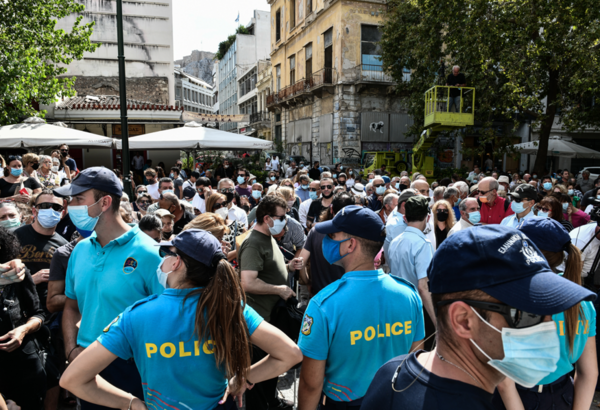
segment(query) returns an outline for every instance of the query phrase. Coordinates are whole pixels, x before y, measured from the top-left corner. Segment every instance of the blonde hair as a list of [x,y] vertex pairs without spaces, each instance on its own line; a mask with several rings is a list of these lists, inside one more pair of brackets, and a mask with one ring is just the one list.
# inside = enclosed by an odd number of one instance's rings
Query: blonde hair
[[26,167],[27,165],[36,161],[39,161],[39,157],[37,154],[33,153],[28,153],[22,156],[22,163],[23,167]]
[[295,196],[294,191],[292,188],[285,187],[281,187],[277,189],[282,195],[285,200],[288,201],[295,200]]
[[209,232],[215,237],[221,241],[225,233],[229,233],[230,229],[226,226],[225,222],[221,216],[213,213],[208,212],[198,216],[188,223],[183,229],[183,231],[191,229],[201,229]]
[[446,222],[446,226],[448,230],[452,229],[455,223],[455,216],[453,208],[447,200],[439,200],[433,205],[432,210],[433,215],[434,219],[434,223],[437,225],[438,220],[437,219],[437,211],[440,205],[444,205],[448,211],[448,219],[444,222]]
[[220,198],[221,199],[226,200],[226,195],[217,192],[213,192],[206,200],[206,213],[210,213],[214,212],[212,210],[214,206]]
[[564,185],[560,184],[557,184],[553,186],[552,190],[553,194],[555,190],[558,189],[559,189],[560,193],[566,195],[568,195],[568,191],[566,187]]
[[291,179],[287,178],[286,178],[282,180],[281,179],[279,186],[280,184],[280,187],[284,185],[285,183],[289,183],[293,188],[294,184]]

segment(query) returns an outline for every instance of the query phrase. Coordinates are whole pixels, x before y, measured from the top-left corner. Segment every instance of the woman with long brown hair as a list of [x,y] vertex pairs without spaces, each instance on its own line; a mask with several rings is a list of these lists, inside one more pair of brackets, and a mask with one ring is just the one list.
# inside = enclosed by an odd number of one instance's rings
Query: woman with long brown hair
[[[501,397],[496,394],[494,402],[496,409],[522,409],[531,410],[540,408],[565,409],[590,409],[598,376],[598,369],[596,357],[596,313],[592,302],[585,301],[573,306],[565,312],[553,315],[552,319],[555,323],[560,342],[560,358],[555,372],[547,376],[531,389],[517,385],[507,378],[497,387]],[[522,232],[537,246],[554,272],[575,283],[581,285],[582,260],[580,250],[571,243],[571,239],[565,228],[556,220],[549,218],[533,218],[525,221],[517,228]],[[564,261],[564,273],[558,270]],[[574,380],[570,374],[576,367]],[[565,263],[565,252],[567,256]]]
[[[159,281],[167,286],[164,293],[141,300],[126,310],[105,328],[103,335],[74,360],[61,379],[61,385],[86,401],[110,408],[141,409],[151,408],[206,409],[235,409],[234,396],[240,405],[243,392],[254,383],[273,378],[286,371],[302,359],[301,351],[288,337],[265,321],[247,304],[239,276],[225,259],[219,241],[209,232],[197,229],[191,229],[182,232],[170,242],[160,243],[163,259],[157,270]],[[140,372],[145,395],[144,402],[108,383],[101,372],[117,357],[134,360]],[[250,342],[270,354],[267,359],[251,366]]]

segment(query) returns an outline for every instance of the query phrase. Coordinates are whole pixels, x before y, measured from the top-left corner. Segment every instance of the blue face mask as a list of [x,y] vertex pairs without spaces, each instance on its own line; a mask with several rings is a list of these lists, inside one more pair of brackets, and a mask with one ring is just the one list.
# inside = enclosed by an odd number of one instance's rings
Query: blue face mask
[[237,179],[238,184],[243,184],[245,182],[245,178],[244,177],[238,176]]
[[253,184],[257,183],[256,182],[256,179],[254,179],[250,182]]
[[40,225],[44,228],[54,228],[60,221],[63,213],[50,209],[42,209],[38,211],[37,219]]
[[167,279],[169,274],[173,272],[174,271],[165,272],[162,270],[162,266],[164,262],[167,258],[163,258],[165,259],[162,259],[156,271],[159,283],[164,287],[167,288]]
[[564,211],[566,212],[568,208],[569,204],[567,203],[562,203],[563,212]]
[[337,178],[337,174],[333,174],[333,178]]
[[394,184],[395,188],[395,189],[399,190],[400,186],[399,182],[398,182]]
[[168,194],[166,193],[174,194],[174,190],[168,189],[170,190],[166,190],[162,191],[162,194]]
[[534,386],[545,377],[556,371],[558,362],[560,358],[560,342],[554,321],[552,321],[521,329],[509,328],[503,328],[499,330],[483,319],[476,311],[472,309],[482,321],[493,329],[502,334],[504,356],[502,360],[493,359],[489,356],[471,339],[470,340],[482,354],[486,356],[489,360],[487,364],[522,386],[529,388]]
[[573,188],[572,190],[571,188],[569,191],[568,189],[568,194],[569,196],[573,196],[574,192]]
[[7,229],[8,229],[20,226],[21,224],[19,218],[10,219],[9,217],[9,219],[1,221],[0,222],[0,227]]
[[18,177],[22,174],[23,170],[23,168],[11,168],[11,174],[16,177]]
[[543,218],[547,218],[549,217],[549,213],[544,212],[540,210],[539,212],[538,210],[537,216]]
[[518,203],[513,201],[512,203],[511,201],[511,209],[517,214],[524,212],[526,209],[523,204],[522,202]]
[[317,192],[310,191],[312,192],[309,192],[310,199],[313,200],[313,201],[318,199],[318,195]]
[[458,199],[456,203],[455,202],[455,206],[459,206],[460,202],[461,204],[462,198],[458,197]]
[[261,197],[262,192],[259,190],[253,190],[252,193],[252,197],[256,199],[262,198]]
[[275,181],[276,177],[274,176],[272,176],[270,177],[271,181]]
[[301,185],[301,187],[303,190],[307,190],[309,187],[309,185]]
[[93,218],[89,216],[88,209],[93,206],[100,202],[100,199],[97,202],[89,206],[85,205],[79,206],[68,206],[68,212],[71,219],[73,223],[82,236],[89,237],[94,230],[97,223],[101,214]]
[[340,260],[345,256],[340,255],[340,244],[352,238],[350,238],[340,241],[336,241],[332,239],[327,235],[323,238],[322,247],[323,255],[329,264],[334,264]]
[[546,183],[543,183],[543,186],[544,190],[548,190],[547,191],[551,189],[552,187],[552,183],[548,182],[544,182]]
[[468,216],[469,222],[470,222],[475,225],[476,224],[480,222],[481,216],[480,211],[478,210],[468,214]]
[[382,195],[384,194],[386,189],[384,184],[384,186],[378,187],[376,189],[376,194],[378,195]]

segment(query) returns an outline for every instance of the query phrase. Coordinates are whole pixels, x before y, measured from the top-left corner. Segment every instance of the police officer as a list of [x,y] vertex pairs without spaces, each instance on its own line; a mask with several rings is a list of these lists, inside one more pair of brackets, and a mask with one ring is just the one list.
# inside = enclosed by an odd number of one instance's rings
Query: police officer
[[332,220],[316,224],[316,231],[326,235],[322,245],[323,255],[330,264],[340,264],[344,269],[344,276],[320,291],[310,302],[303,319],[298,345],[304,354],[298,396],[300,410],[314,410],[318,406],[323,409],[357,409],[375,373],[380,366],[399,352],[405,354],[418,345],[424,336],[424,327],[421,301],[412,285],[403,279],[384,274],[382,270],[374,270],[374,258],[381,249],[385,236],[385,227],[376,213],[369,209],[352,205],[344,207]]
[[[266,322],[246,302],[239,278],[221,250],[221,243],[207,231],[189,228],[170,241],[160,243],[162,260],[157,269],[158,280],[168,286],[161,296],[154,295],[135,303],[116,318],[104,329],[103,334],[74,361],[62,377],[61,385],[84,400],[112,408],[145,409],[144,403],[132,395],[105,382],[100,384],[96,376],[118,357],[127,360],[133,358],[141,374],[146,408],[211,409],[235,409],[234,396],[241,407],[241,396],[249,385],[277,376],[286,371],[301,360],[300,350],[282,333]],[[268,358],[251,367],[250,343],[254,343],[269,354]]]

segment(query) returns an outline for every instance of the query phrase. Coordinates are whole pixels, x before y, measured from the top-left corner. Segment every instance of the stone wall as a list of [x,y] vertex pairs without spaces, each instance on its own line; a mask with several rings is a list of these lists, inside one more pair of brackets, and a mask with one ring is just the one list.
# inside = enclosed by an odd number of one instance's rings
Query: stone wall
[[213,85],[213,79],[212,74],[214,63],[214,53],[202,51],[194,50],[191,55],[187,56],[180,60],[176,60],[175,63],[181,66],[182,71],[188,74],[201,79],[209,84]]
[[[126,79],[127,99],[131,99],[158,104],[169,104],[169,81],[167,77],[136,77]],[[92,95],[119,95],[119,77],[94,77],[78,76],[74,87],[79,96]]]

